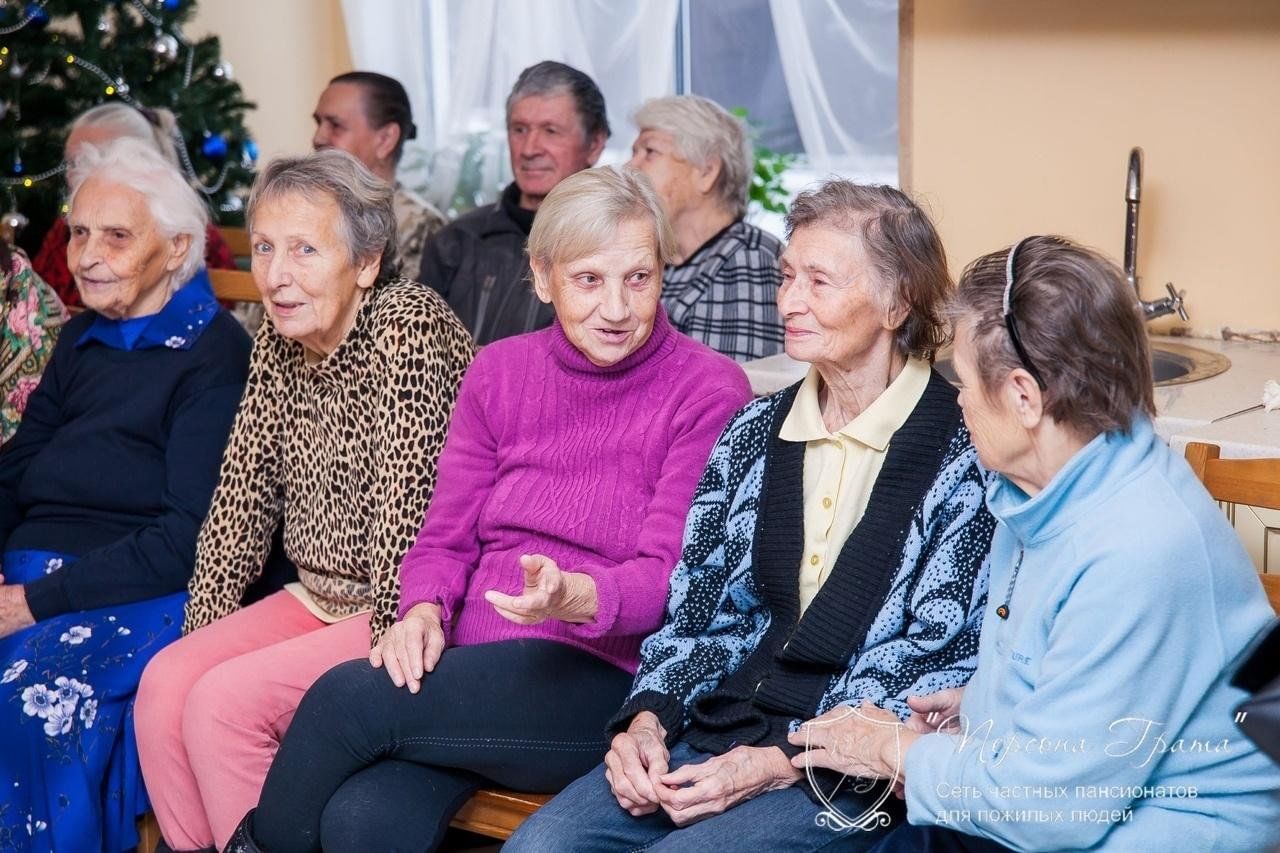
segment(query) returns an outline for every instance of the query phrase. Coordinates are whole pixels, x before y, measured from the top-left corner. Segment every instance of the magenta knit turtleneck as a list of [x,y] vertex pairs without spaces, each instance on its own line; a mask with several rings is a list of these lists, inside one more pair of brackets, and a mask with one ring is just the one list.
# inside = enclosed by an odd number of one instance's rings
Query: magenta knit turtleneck
[[[751,398],[746,377],[736,363],[675,331],[660,309],[650,338],[626,359],[605,369],[595,366],[564,336],[560,326],[496,342],[482,349],[464,379],[439,464],[438,485],[418,538],[401,563],[401,614],[420,602],[440,603],[450,644],[467,645],[515,638],[543,638],[569,643],[629,671],[635,671],[640,641],[660,625],[671,571],[679,557],[685,515],[713,444],[732,414]],[[587,573],[595,580],[599,605],[594,622],[574,625],[553,619],[528,627],[507,621],[482,597],[489,588],[516,595],[524,588],[519,556],[537,552],[553,558],[562,570]]]

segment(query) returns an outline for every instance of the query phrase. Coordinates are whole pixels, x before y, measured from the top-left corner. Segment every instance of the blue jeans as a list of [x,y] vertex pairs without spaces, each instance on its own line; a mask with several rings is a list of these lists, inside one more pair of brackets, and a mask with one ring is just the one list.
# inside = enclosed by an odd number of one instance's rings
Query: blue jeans
[[[619,806],[605,777],[604,764],[580,778],[524,822],[503,848],[504,853],[559,853],[563,851],[679,851],[683,853],[726,853],[733,850],[864,851],[883,839],[889,828],[866,831],[854,829],[838,830],[818,822],[823,808],[809,798],[804,780],[789,788],[773,791],[741,803],[723,813],[683,828],[676,827],[663,811],[635,818]],[[864,795],[841,792],[832,801],[847,817],[855,818],[874,801],[874,793]],[[673,770],[685,764],[703,762],[712,756],[679,742],[671,750],[669,765]],[[900,803],[891,796],[884,806],[900,816]]]

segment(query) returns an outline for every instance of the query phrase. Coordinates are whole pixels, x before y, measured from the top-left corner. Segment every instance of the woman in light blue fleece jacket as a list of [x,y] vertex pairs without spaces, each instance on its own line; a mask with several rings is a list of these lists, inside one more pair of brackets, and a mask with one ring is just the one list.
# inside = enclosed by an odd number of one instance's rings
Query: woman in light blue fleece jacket
[[890,777],[900,767],[911,825],[894,831],[875,851],[1107,850],[1267,851],[1280,841],[1280,771],[1233,726],[1234,708],[1246,695],[1226,682],[1233,662],[1272,615],[1255,572],[1234,531],[1184,461],[1155,436],[1148,345],[1131,291],[1112,262],[1059,238],[1036,237],[975,261],[963,274],[958,292],[955,366],[964,387],[960,401],[982,464],[991,472],[987,504],[999,523],[992,545],[990,587],[976,673],[966,687],[908,701],[914,712],[905,729],[878,708],[838,709],[808,723],[792,740],[811,747],[794,762],[862,776]]

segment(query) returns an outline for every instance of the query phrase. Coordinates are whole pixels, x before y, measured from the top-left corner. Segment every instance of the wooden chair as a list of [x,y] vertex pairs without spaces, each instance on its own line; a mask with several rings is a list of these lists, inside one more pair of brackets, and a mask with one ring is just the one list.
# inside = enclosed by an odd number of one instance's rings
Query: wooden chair
[[[550,799],[550,795],[521,794],[500,790],[482,789],[475,794],[454,817],[451,826],[493,839],[505,840],[511,836],[522,821]],[[149,812],[137,821],[140,840],[136,853],[154,853],[161,836],[154,814]]]
[[451,823],[453,827],[487,837],[504,840],[510,837],[524,820],[551,799],[551,795],[524,794],[496,789],[481,789],[469,799],[457,813]]
[[251,243],[247,230],[243,228],[226,226],[217,228],[237,262],[250,260],[252,254]]
[[[1186,459],[1211,495],[1220,502],[1280,510],[1280,459],[1221,459],[1219,446],[1192,441],[1186,448]],[[1280,613],[1280,574],[1264,574],[1260,576],[1273,609]]]
[[136,822],[139,835],[139,843],[136,848],[137,853],[154,853],[160,840],[161,836],[155,816],[153,812],[148,812]]
[[214,269],[209,271],[210,279],[216,296],[221,300],[243,302],[261,302],[261,296],[255,284],[251,273],[246,271]]

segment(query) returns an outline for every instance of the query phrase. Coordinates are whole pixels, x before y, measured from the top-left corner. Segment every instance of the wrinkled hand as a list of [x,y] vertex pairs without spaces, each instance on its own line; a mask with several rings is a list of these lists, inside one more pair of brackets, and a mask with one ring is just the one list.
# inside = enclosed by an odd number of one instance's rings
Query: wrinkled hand
[[511,596],[495,590],[485,591],[485,598],[505,618],[518,624],[535,625],[549,619],[578,623],[590,622],[595,617],[598,606],[594,579],[582,572],[563,572],[551,558],[538,554],[520,556],[520,563],[524,576],[524,588],[519,596]]
[[739,746],[726,753],[696,764],[687,764],[660,777],[658,793],[662,808],[676,826],[683,827],[722,813],[742,802],[769,791],[786,788],[798,781],[802,776],[779,748]]
[[[15,584],[0,586],[0,639],[9,636],[26,627],[36,623],[27,603],[23,586]],[[0,576],[1,584],[4,576]]]
[[789,742],[798,746],[808,745],[808,750],[792,758],[791,762],[796,768],[814,767],[827,768],[843,774],[863,778],[902,778],[907,749],[920,735],[904,726],[892,712],[886,711],[867,701],[856,709],[846,706],[838,706],[801,726],[799,730],[789,735]]
[[916,696],[908,697],[907,704],[913,711],[906,724],[913,731],[922,734],[937,732],[955,732],[961,728],[960,717],[960,708],[964,687],[943,690],[926,696]]
[[378,644],[371,649],[368,659],[374,668],[385,666],[390,678],[397,687],[407,686],[412,694],[419,691],[424,674],[433,671],[445,647],[445,639],[441,621],[439,604],[417,604],[407,612],[402,620],[389,627]]
[[605,776],[619,805],[634,817],[655,813],[661,805],[658,792],[662,784],[657,780],[668,771],[669,753],[665,743],[666,732],[655,714],[645,710],[634,717],[627,730],[616,735],[604,760],[606,767]]

